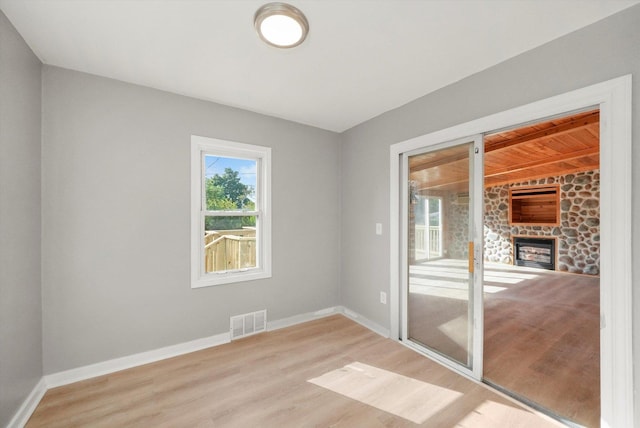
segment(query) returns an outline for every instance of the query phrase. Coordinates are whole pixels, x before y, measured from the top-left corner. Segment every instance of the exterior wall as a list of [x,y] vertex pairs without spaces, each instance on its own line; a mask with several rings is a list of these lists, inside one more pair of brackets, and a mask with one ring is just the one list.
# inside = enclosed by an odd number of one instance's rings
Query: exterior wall
[[42,376],[41,259],[40,251],[41,219],[40,150],[41,134],[41,63],[0,10],[0,426],[6,426]]
[[[551,177],[487,188],[484,193],[485,212],[484,229],[484,256],[486,261],[508,264],[513,264],[514,258],[512,240],[514,236],[546,237],[557,238],[556,270],[581,274],[598,275],[600,267],[600,242],[599,209],[600,175],[598,170],[562,176]],[[513,187],[560,183],[560,226],[508,225],[508,188]]]

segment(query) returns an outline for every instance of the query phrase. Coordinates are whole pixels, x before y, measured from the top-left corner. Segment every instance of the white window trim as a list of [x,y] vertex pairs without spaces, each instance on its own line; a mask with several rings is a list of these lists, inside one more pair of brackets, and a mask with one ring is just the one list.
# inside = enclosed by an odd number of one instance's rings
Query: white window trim
[[[192,135],[191,140],[191,288],[198,288],[268,278],[272,276],[271,269],[271,148],[267,147],[216,139],[212,138]],[[256,256],[257,268],[204,274],[204,218],[202,208],[204,187],[202,173],[202,153],[212,153],[225,157],[238,157],[250,159],[259,159],[260,163],[257,194],[259,199],[256,208],[259,212],[258,219]],[[230,212],[226,215],[253,215],[254,211],[248,212]]]

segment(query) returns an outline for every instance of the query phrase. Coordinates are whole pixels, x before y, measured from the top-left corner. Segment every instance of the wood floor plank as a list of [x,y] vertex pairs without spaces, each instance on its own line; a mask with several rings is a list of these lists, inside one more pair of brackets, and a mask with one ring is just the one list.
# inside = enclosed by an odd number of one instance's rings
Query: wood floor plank
[[539,270],[532,270],[532,277],[511,285],[498,284],[507,288],[499,293],[485,294],[485,308],[484,377],[491,382],[542,406],[563,417],[589,427],[598,427],[600,422],[600,390],[599,293],[600,281],[598,277]]
[[[484,343],[483,378],[559,416],[589,427],[599,427],[600,411],[599,277],[487,263],[484,270]],[[468,351],[468,289],[460,290],[461,278],[468,277],[466,260],[441,259],[414,264],[410,269],[408,312],[410,338],[466,364]]]
[[[559,426],[556,422],[510,400],[482,385],[469,380],[393,341],[382,337],[340,315],[336,315],[284,329],[265,333],[212,348],[49,390],[45,395],[26,427],[357,427],[501,427],[533,428]],[[435,389],[442,388],[460,396],[435,411],[420,425],[402,417],[313,384],[308,381],[357,362],[427,384]],[[402,382],[394,382],[394,395],[403,395]],[[406,405],[403,400],[398,400],[394,405]]]

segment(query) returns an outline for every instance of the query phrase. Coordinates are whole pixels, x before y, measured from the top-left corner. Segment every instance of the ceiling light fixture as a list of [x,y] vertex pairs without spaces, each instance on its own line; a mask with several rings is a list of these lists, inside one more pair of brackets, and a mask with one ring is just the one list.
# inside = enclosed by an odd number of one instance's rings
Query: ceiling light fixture
[[257,10],[254,17],[254,23],[256,31],[262,40],[268,44],[280,48],[291,48],[300,45],[306,38],[309,28],[308,21],[302,12],[295,7],[286,3],[278,2],[272,2],[264,5]]

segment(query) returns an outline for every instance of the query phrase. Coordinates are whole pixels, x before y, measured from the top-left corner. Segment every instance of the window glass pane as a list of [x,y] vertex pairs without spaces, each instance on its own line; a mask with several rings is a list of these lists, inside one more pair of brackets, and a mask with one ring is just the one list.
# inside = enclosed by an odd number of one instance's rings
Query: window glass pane
[[205,273],[252,268],[256,267],[256,216],[251,216],[205,216],[204,259]]
[[267,147],[214,139],[206,137],[192,136],[191,155],[191,224],[191,287],[195,288],[267,278],[271,278],[271,238],[270,187],[271,149]]
[[210,211],[227,210],[255,210],[256,206],[257,172],[257,161],[253,159],[242,159],[209,155],[205,155],[204,164],[206,210]]
[[[408,161],[410,182],[408,204],[406,209],[408,228],[408,256],[409,288],[407,298],[407,335],[410,340],[468,368],[472,369],[473,331],[473,294],[474,276],[469,267],[469,243],[472,239],[472,211],[470,207],[470,192],[472,188],[471,159],[474,143],[462,144],[409,156]],[[446,218],[447,228],[441,228],[442,217]]]
[[245,228],[255,228],[256,224],[256,216],[205,216],[205,232],[214,231],[227,231]]

